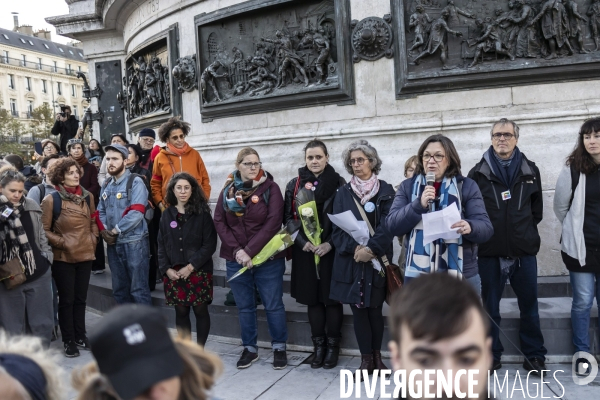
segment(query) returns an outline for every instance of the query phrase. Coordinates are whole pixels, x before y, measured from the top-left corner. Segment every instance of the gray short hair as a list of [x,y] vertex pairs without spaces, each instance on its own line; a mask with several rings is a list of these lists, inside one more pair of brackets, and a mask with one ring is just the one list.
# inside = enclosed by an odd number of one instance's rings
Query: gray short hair
[[375,174],[379,174],[382,165],[382,161],[378,155],[377,151],[374,147],[370,145],[368,141],[364,140],[358,140],[353,142],[343,151],[342,158],[343,163],[346,170],[350,175],[354,174],[352,167],[349,165],[351,153],[354,151],[362,151],[366,156],[372,164],[372,172]]
[[501,119],[493,123],[493,124],[490,131],[490,135],[494,134],[493,133],[494,128],[498,125],[503,125],[508,124],[512,125],[516,140],[517,139],[519,138],[519,126],[513,121],[506,118],[501,118]]

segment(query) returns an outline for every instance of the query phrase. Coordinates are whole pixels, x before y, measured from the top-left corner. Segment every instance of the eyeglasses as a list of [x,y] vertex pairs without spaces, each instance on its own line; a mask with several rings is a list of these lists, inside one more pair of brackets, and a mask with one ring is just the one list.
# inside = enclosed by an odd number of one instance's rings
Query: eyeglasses
[[445,155],[441,154],[436,154],[432,156],[433,155],[428,154],[424,154],[422,157],[422,159],[426,164],[433,156],[434,161],[439,162],[443,161],[443,160],[445,157]]
[[246,168],[252,169],[255,168],[259,168],[263,165],[262,164],[261,162],[250,163],[252,162],[248,162],[246,163],[240,163]]
[[492,136],[494,140],[499,140],[502,138],[506,138],[504,139],[509,140],[516,136],[515,135],[511,133],[507,133],[499,132],[498,133],[494,133]]
[[191,186],[187,186],[185,187],[176,187],[174,188],[176,192],[184,193],[192,190]]
[[365,161],[369,160],[370,162],[370,159],[366,159],[361,157],[360,158],[352,159],[349,160],[348,164],[349,166],[353,166],[354,164],[363,165]]
[[143,137],[138,139],[141,141],[146,142],[150,142],[154,143],[155,141],[156,140],[150,137]]

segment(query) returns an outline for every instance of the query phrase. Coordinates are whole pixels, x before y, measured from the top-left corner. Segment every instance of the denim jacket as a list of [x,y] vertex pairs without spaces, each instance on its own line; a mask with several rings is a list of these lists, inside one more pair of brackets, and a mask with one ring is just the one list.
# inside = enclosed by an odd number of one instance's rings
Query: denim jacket
[[[99,217],[101,222],[108,231],[114,228],[119,232],[117,243],[126,243],[138,241],[148,235],[148,228],[145,220],[143,211],[148,199],[148,192],[144,183],[141,178],[136,177],[133,182],[131,192],[132,199],[128,199],[128,195],[126,190],[127,180],[131,173],[127,168],[123,175],[117,179],[113,177],[108,177],[102,188],[98,207]],[[129,208],[136,205],[141,211]]]

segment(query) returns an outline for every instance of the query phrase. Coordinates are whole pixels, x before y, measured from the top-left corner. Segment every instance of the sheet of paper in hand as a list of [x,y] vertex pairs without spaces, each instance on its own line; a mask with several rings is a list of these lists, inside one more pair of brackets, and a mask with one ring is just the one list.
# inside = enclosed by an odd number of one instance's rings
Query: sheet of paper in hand
[[455,203],[452,203],[451,205],[442,210],[423,214],[423,244],[426,245],[438,239],[456,239],[461,236],[457,232],[459,228],[451,228],[451,226],[461,220],[461,216]]

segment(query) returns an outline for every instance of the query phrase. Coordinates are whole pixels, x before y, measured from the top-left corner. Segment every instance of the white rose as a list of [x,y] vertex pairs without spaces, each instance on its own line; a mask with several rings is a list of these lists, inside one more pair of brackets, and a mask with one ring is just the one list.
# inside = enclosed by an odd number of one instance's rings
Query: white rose
[[302,216],[307,217],[311,217],[315,214],[314,213],[312,209],[313,208],[303,208],[301,214],[302,212]]

